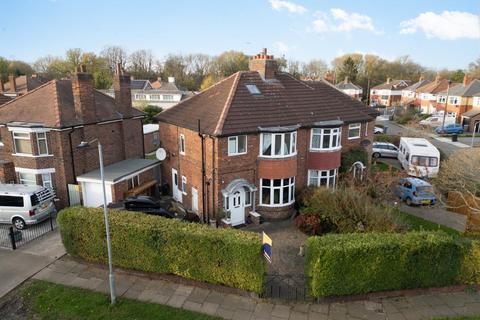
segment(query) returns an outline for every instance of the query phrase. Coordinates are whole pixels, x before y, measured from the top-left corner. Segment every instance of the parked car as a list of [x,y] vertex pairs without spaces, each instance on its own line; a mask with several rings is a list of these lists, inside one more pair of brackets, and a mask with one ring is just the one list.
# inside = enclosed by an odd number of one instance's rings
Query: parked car
[[398,155],[398,148],[394,145],[390,143],[384,142],[374,142],[373,144],[372,153],[372,157],[376,158],[383,157],[392,157],[396,158]]
[[438,134],[444,133],[449,134],[462,134],[464,131],[463,127],[461,124],[457,124],[453,123],[455,124],[449,124],[444,127],[441,126],[436,128],[435,131]]
[[[443,122],[443,115],[436,115],[432,116],[420,121],[419,123],[420,125],[429,126],[438,126],[442,124]],[[447,115],[445,118],[445,124],[454,124],[456,120],[456,118],[455,116]]]
[[436,198],[434,194],[432,186],[427,182],[418,178],[404,178],[399,180],[395,190],[395,194],[402,200],[400,201],[405,201],[407,205],[434,205],[436,202]]
[[17,184],[0,184],[0,223],[4,223],[13,224],[17,229],[21,230],[25,229],[28,225],[32,225],[45,220],[52,214],[56,213],[56,209],[54,205],[54,199],[55,195],[52,189],[43,187],[44,186]]
[[382,134],[384,133],[384,129],[381,127],[379,127],[375,126],[374,129],[374,134]]

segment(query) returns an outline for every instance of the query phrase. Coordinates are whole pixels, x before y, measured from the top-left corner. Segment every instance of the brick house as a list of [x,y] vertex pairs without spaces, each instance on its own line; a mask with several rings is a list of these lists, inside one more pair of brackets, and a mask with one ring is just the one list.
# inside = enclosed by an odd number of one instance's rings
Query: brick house
[[415,83],[407,87],[402,90],[402,94],[401,101],[402,105],[406,106],[410,106],[417,107],[419,106],[418,88],[422,87],[430,83],[431,83],[431,81],[423,78],[424,77],[420,77],[418,82]]
[[[433,81],[416,89],[417,97],[415,104],[419,109],[421,113],[426,114],[432,114],[437,112],[438,98],[439,93],[445,90],[448,86],[448,79],[441,79],[438,75]],[[451,88],[452,87],[458,84],[451,84]]]
[[342,92],[354,99],[360,101],[362,100],[363,88],[357,85],[356,85],[349,81],[348,77],[345,77],[345,81],[341,82],[334,86]]
[[159,134],[159,125],[157,124],[145,124],[144,126],[143,124],[144,145],[144,149],[146,154],[151,153],[157,150],[160,145]]
[[251,58],[248,71],[238,72],[219,82],[197,95],[158,115],[161,146],[167,150],[167,157],[162,163],[162,182],[170,184],[173,197],[187,208],[199,213],[206,222],[210,218],[218,218],[222,212],[229,212],[223,221],[228,224],[237,225],[244,223],[248,219],[257,220],[261,214],[265,219],[281,219],[290,216],[294,210],[295,192],[308,185],[335,187],[342,153],[352,147],[369,144],[373,139],[375,113],[360,102],[352,99],[324,82],[307,82],[299,80],[287,73],[278,72],[275,59],[264,50],[262,53]]
[[480,94],[480,80],[476,79],[472,79],[466,74],[462,83],[456,84],[451,84],[448,93],[448,102],[447,99],[447,88],[437,94],[437,110],[443,111],[446,109],[447,112],[456,116],[457,122],[461,122],[462,115],[477,106],[479,101],[475,97]]
[[408,87],[409,85],[408,81],[404,80],[391,80],[389,77],[386,82],[382,84],[373,87],[370,91],[370,101],[378,104],[379,105],[384,105],[389,107],[401,103],[402,95],[402,90]]
[[0,80],[0,94],[13,98],[20,96],[46,83],[48,79],[36,74],[32,74],[34,75],[28,76],[24,75],[16,77],[13,75],[9,75],[9,81],[5,83]]
[[[98,138],[104,149],[104,162],[107,171],[108,166],[127,159],[144,158],[142,127],[142,120],[145,114],[131,107],[130,84],[130,77],[118,71],[114,77],[115,99],[94,89],[92,76],[82,65],[70,80],[52,80],[0,106],[0,159],[3,163],[0,167],[0,182],[5,183],[12,182],[28,184],[36,184],[54,188],[58,199],[57,203],[58,209],[79,202],[69,197],[69,191],[78,190],[77,177],[99,168],[97,148],[79,149],[75,148],[83,141],[89,141]],[[137,187],[141,181],[137,181],[133,187]]]

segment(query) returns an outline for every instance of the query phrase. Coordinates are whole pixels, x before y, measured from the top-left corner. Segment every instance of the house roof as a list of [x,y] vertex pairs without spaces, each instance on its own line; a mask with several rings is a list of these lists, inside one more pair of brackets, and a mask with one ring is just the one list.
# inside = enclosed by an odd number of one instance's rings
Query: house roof
[[[75,111],[71,80],[53,80],[45,84],[0,106],[0,123],[4,124],[12,122],[31,122],[40,123],[47,127],[54,127],[59,128],[84,124],[82,120],[78,117]],[[102,122],[122,119],[122,115],[118,111],[114,99],[107,95],[96,90],[94,92],[97,122]],[[131,116],[135,117],[144,115],[144,113],[134,108]]]
[[150,80],[132,79],[131,82],[131,89],[134,90],[141,90],[152,89],[152,87],[149,81]]
[[[436,94],[441,92],[447,89],[448,85],[448,80],[446,79],[441,79],[441,80],[430,82],[430,83],[420,87],[417,90],[418,93],[427,93]],[[458,85],[457,83],[452,83],[450,86],[450,90],[454,87]]]
[[379,90],[383,89],[398,90],[408,87],[409,83],[407,80],[391,80],[391,81],[380,84],[376,86],[372,87],[372,89]]
[[[46,79],[42,77],[37,75],[27,76],[23,75],[15,78],[16,92],[25,93],[34,89],[38,87],[47,82],[47,80]],[[6,82],[4,85],[5,92],[9,92],[11,90],[11,86],[10,82]]]
[[344,81],[339,83],[335,86],[340,90],[358,90],[362,90],[362,87],[359,86],[354,84],[351,82],[346,82]]
[[[480,80],[476,79],[474,79],[467,85],[466,86],[462,83],[458,84],[453,87],[450,87],[449,94],[449,95],[454,96],[470,97],[471,96],[480,96]],[[446,94],[446,89],[441,92],[442,94]]]
[[0,94],[0,105],[1,105],[12,100],[12,98],[3,94]]
[[419,81],[403,89],[403,90],[408,91],[415,91],[419,88],[424,86],[432,82],[431,80],[425,79],[420,81]]
[[[277,73],[275,79],[265,80],[256,71],[240,71],[217,83],[206,90],[185,100],[156,116],[159,121],[173,124],[196,131],[198,130],[198,119],[203,133],[220,136],[241,133],[258,132],[262,128],[297,125],[310,126],[316,122],[328,120],[341,120],[347,123],[357,121],[370,121],[375,118],[376,112],[360,102],[354,100],[323,81],[313,82],[301,81],[286,73]],[[251,93],[246,85],[254,85],[259,89],[259,94]]]
[[478,109],[472,109],[462,114],[462,117],[470,117],[468,118],[474,117],[480,114],[480,108],[476,108]]

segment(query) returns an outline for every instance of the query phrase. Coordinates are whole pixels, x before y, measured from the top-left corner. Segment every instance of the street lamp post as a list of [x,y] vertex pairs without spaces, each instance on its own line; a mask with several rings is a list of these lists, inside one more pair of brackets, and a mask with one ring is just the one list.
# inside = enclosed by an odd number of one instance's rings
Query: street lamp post
[[92,143],[97,142],[98,148],[99,164],[103,195],[103,200],[104,216],[106,233],[107,245],[108,256],[109,272],[109,282],[111,302],[112,306],[116,301],[115,286],[114,272],[113,271],[112,260],[111,245],[109,227],[108,212],[106,194],[106,188],[104,175],[103,154],[103,149],[101,143],[97,138],[89,142],[82,141],[77,148],[82,149],[89,147]]
[[477,129],[477,126],[480,126],[480,121],[479,121],[475,123],[473,129],[472,136],[471,145],[472,149],[474,145],[475,134]]
[[442,127],[442,133],[445,133],[445,124],[447,111],[448,105],[449,93],[451,82],[451,80],[448,80],[447,93],[445,104],[444,112],[443,116]]

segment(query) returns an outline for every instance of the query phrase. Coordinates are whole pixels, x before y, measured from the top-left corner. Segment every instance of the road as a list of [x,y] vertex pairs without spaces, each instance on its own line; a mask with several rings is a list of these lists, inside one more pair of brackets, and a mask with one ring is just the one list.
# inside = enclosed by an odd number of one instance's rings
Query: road
[[[448,156],[459,150],[470,146],[471,138],[465,137],[461,137],[457,140],[463,144],[456,143],[456,145],[451,142],[450,138],[429,138],[429,141],[439,149],[443,153]],[[402,136],[406,129],[391,121],[377,121],[377,123],[382,125],[388,127],[387,132],[388,135],[397,135]],[[480,137],[476,137],[474,143],[474,147],[480,147]]]

